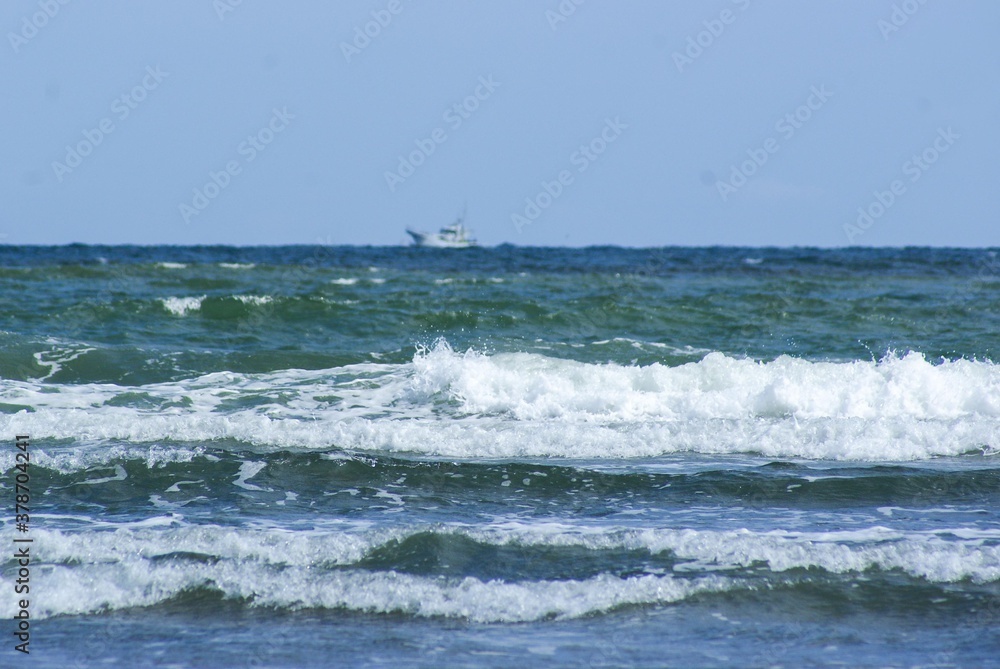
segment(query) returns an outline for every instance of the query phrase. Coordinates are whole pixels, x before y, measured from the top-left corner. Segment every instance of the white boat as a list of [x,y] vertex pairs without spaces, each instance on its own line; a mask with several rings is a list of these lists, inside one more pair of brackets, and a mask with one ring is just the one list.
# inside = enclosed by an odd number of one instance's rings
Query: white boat
[[464,248],[478,246],[478,241],[470,235],[464,224],[464,210],[462,215],[457,218],[455,222],[450,225],[441,228],[438,233],[428,233],[407,228],[406,232],[413,238],[414,245],[418,246],[444,248]]

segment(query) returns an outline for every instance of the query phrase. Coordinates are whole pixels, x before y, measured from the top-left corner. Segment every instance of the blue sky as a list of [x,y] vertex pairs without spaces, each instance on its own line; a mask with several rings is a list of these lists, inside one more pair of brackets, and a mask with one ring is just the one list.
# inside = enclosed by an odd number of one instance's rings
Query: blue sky
[[483,243],[534,245],[1000,245],[998,163],[1000,152],[1000,4],[989,0],[708,1],[508,0],[497,2],[178,0],[143,3],[42,0],[6,0],[0,7],[0,82],[7,93],[0,109],[0,240],[7,243],[396,244],[405,241],[405,226],[432,229],[449,222],[467,201],[469,223]]

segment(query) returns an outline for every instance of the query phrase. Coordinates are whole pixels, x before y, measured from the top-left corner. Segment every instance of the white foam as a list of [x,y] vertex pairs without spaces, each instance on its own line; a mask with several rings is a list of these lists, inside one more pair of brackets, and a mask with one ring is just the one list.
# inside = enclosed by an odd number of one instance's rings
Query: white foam
[[50,338],[45,342],[53,346],[50,350],[34,352],[33,357],[39,367],[49,367],[48,373],[35,380],[44,381],[52,377],[62,369],[64,364],[71,362],[88,353],[97,350],[93,347],[83,346],[79,344],[63,342],[55,338]]
[[[319,565],[356,560],[370,548],[372,543],[339,536],[311,540],[290,532],[251,532],[229,528],[210,527],[157,530],[144,529],[78,533],[37,532],[35,560],[53,563],[45,572],[45,586],[33,600],[32,616],[38,618],[153,605],[195,587],[211,587],[231,598],[244,598],[253,605],[292,608],[318,607],[370,612],[399,612],[412,615],[457,617],[479,622],[517,622],[588,615],[631,604],[650,604],[676,602],[694,593],[726,589],[730,584],[722,578],[678,579],[668,576],[641,576],[625,579],[604,575],[580,581],[538,581],[523,583],[418,576],[396,573],[321,569]],[[221,558],[207,562],[150,559],[182,552]],[[0,615],[12,616],[15,604],[10,598],[0,601]],[[0,588],[11,588],[11,582],[0,576]],[[65,564],[83,560],[81,566]]]
[[84,480],[79,484],[83,485],[92,485],[114,481],[127,480],[127,473],[121,465],[114,465],[115,474],[114,476]]
[[265,468],[266,463],[257,461],[242,462],[234,485],[247,490],[264,490],[259,486],[247,482],[252,478]]
[[185,269],[188,265],[184,263],[174,262],[157,262],[155,266],[166,269]]
[[[210,525],[179,525],[178,518],[166,516],[138,525],[113,524],[114,531],[98,531],[89,527],[81,532],[47,530],[36,527],[31,531],[37,545],[36,558],[47,563],[62,563],[78,561],[85,563],[122,563],[134,560],[148,560],[172,553],[179,552],[210,556],[220,559],[257,562],[270,565],[293,565],[306,567],[325,563],[347,565],[358,561],[375,548],[391,540],[406,536],[401,532],[382,531],[328,532],[296,532],[274,528],[252,529]],[[14,534],[0,534],[10,542]]]
[[219,267],[227,269],[251,269],[257,266],[255,263],[231,263],[221,262],[217,264]]
[[337,278],[330,281],[330,283],[337,285],[353,285],[358,283],[359,279],[352,277],[350,278]]
[[[766,567],[774,573],[795,569],[819,569],[839,574],[897,570],[931,582],[946,583],[967,580],[984,583],[1000,581],[1000,530],[904,532],[883,527],[833,533],[805,532],[700,531],[691,529],[622,530],[544,522],[496,524],[482,528],[458,525],[374,530],[343,524],[341,531],[297,531],[185,525],[174,516],[118,526],[113,532],[87,527],[72,531],[34,529],[33,559],[45,575],[32,614],[43,617],[156,604],[193,587],[215,587],[228,597],[246,598],[254,605],[294,608],[318,607],[377,612],[402,612],[410,615],[459,617],[481,622],[513,622],[592,615],[624,605],[647,605],[674,602],[699,592],[743,589],[757,582],[740,578],[741,569]],[[658,554],[670,552],[677,561],[671,574],[619,578],[606,574],[582,580],[508,582],[416,576],[345,569],[378,548],[424,531],[464,536],[492,546],[515,544],[530,547],[580,547],[590,550],[624,548]],[[0,599],[0,617],[13,614],[14,600]],[[676,577],[694,572],[728,572],[728,576]],[[0,532],[0,539],[9,543],[15,533],[9,527]],[[0,589],[11,587],[10,580],[0,577]],[[211,558],[192,561],[178,554]]]
[[441,346],[414,359],[417,375],[463,401],[470,411],[487,413],[503,412],[520,420],[558,417],[585,420],[601,419],[698,418],[739,420],[751,418],[792,417],[808,420],[826,418],[873,420],[900,417],[946,420],[979,416],[1000,418],[1000,368],[991,363],[962,360],[933,365],[916,353],[875,362],[827,363],[809,361],[783,356],[767,364],[711,352],[698,362],[672,367],[655,364],[643,367],[609,364],[595,365],[522,353],[487,356],[472,352],[461,355]]
[[[371,530],[366,524],[352,525],[335,520],[333,530],[292,531],[276,528],[239,528],[209,525],[179,525],[178,516],[155,518],[129,525],[104,523],[116,531],[67,531],[36,529],[39,560],[52,563],[78,561],[107,563],[152,558],[175,552],[207,555],[222,559],[308,567],[324,563],[350,566],[377,548],[426,532],[462,536],[493,546],[516,544],[531,547],[581,547],[591,550],[623,548],[657,554],[670,551],[679,559],[736,568],[765,562],[772,571],[817,567],[833,573],[861,572],[875,567],[886,571],[895,569],[935,582],[953,582],[966,579],[982,582],[1000,581],[1000,529],[945,528],[903,531],[881,526],[832,532],[666,529],[622,529],[544,521],[495,523],[487,526],[433,525]],[[0,536],[10,541],[14,536],[13,529],[5,529]]]
[[775,531],[756,533],[749,530],[717,531],[658,529],[634,530],[590,530],[557,525],[541,528],[508,524],[498,529],[474,530],[470,534],[490,543],[519,543],[585,547],[590,549],[609,548],[643,549],[655,554],[669,551],[686,562],[674,569],[738,569],[760,563],[777,572],[800,568],[819,568],[832,573],[859,573],[870,569],[897,570],[934,582],[955,582],[968,579],[978,582],[1000,581],[1000,530],[991,532],[979,530],[972,533],[951,529],[928,531],[903,532],[883,527],[829,533]]
[[[126,460],[136,460],[144,462],[148,468],[172,462],[190,462],[197,457],[206,457],[202,447],[179,446],[103,444],[98,448],[86,446],[78,446],[51,448],[37,443],[33,444],[32,461],[62,473],[69,473],[97,467],[112,462]],[[14,457],[6,457],[0,454],[0,469],[7,470],[15,464]]]
[[[528,583],[425,577],[394,572],[336,571],[321,573],[313,569],[292,567],[277,571],[252,563],[189,564],[132,562],[119,565],[94,565],[83,568],[56,566],[45,575],[46,588],[33,599],[32,616],[38,619],[154,605],[197,587],[212,588],[228,598],[241,598],[256,606],[296,609],[316,607],[374,613],[400,613],[423,617],[451,617],[486,623],[515,623],[551,618],[573,618],[611,610],[620,606],[674,603],[697,593],[724,590],[728,581],[711,576],[695,580],[649,575],[622,579],[604,574],[584,581],[537,581]],[[15,603],[11,597],[0,602],[0,616],[13,616]],[[0,586],[11,589],[13,583],[0,577]]]
[[[590,364],[523,353],[486,355],[472,351],[459,353],[440,343],[432,349],[420,349],[410,364],[362,364],[321,371],[289,370],[252,375],[223,372],[181,381],[125,388],[111,384],[48,384],[0,381],[0,402],[33,406],[36,411],[0,416],[0,439],[26,432],[39,439],[69,439],[82,442],[126,441],[132,443],[232,439],[262,447],[341,448],[396,452],[410,452],[460,458],[514,457],[632,458],[683,452],[714,454],[757,453],[772,457],[848,460],[904,461],[1000,449],[1000,367],[990,362],[962,360],[932,364],[917,353],[876,362],[814,362],[786,357],[765,364],[711,353],[699,361],[673,367]],[[123,392],[141,392],[174,406],[153,411],[108,402]],[[253,408],[233,408],[241,395],[255,396]],[[9,453],[0,453],[0,466],[9,461]],[[270,394],[274,403],[259,402]]]
[[198,297],[172,297],[160,298],[160,301],[166,310],[175,315],[181,316],[185,315],[189,312],[199,310],[205,297],[207,296],[203,295]]
[[170,493],[181,493],[180,486],[183,485],[193,485],[204,482],[203,478],[198,480],[188,481],[177,481],[170,486],[163,492]]
[[272,297],[268,295],[261,296],[251,295],[234,295],[233,297],[244,304],[258,306],[270,303],[274,300]]

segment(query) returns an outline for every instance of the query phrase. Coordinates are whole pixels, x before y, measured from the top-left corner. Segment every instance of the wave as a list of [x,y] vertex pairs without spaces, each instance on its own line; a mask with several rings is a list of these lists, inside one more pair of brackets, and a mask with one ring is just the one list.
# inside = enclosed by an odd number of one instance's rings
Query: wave
[[552,457],[611,458],[651,457],[680,452],[715,454],[748,453],[781,458],[900,461],[1000,450],[1000,367],[989,361],[958,360],[933,364],[916,352],[877,361],[815,362],[783,356],[767,363],[710,353],[698,362],[676,366],[592,364],[525,353],[487,355],[476,351],[455,352],[444,342],[420,351],[407,364],[358,364],[326,370],[286,370],[265,374],[214,373],[176,382],[127,387],[110,384],[43,384],[11,380],[0,383],[0,403],[31,408],[0,418],[0,435],[30,434],[36,439],[145,443],[166,441],[197,442],[228,440],[269,448],[338,448],[468,458]]
[[260,296],[256,295],[234,295],[233,298],[246,305],[250,305],[259,306],[271,303],[274,297],[267,295]]
[[240,294],[227,297],[223,296],[210,298],[206,295],[181,297],[172,296],[158,299],[159,303],[170,313],[177,316],[184,316],[190,312],[202,310],[206,300],[210,300],[214,303],[223,303],[227,300],[234,300],[248,306],[261,306],[271,303],[274,298],[269,295],[248,295]]
[[[323,567],[355,565],[378,550],[398,546],[415,537],[464,537],[486,547],[516,546],[529,549],[578,547],[593,551],[620,549],[642,551],[650,555],[668,554],[674,559],[674,572],[736,570],[762,564],[775,573],[797,569],[818,569],[835,574],[896,570],[931,582],[948,583],[969,580],[980,583],[1000,581],[1000,530],[963,528],[905,531],[880,526],[832,532],[668,529],[615,529],[551,522],[531,524],[511,521],[482,527],[447,525],[371,530],[362,524],[348,531],[291,531],[279,529],[255,529],[202,525],[176,527],[180,518],[166,517],[127,527],[97,521],[93,525],[116,531],[67,532],[56,530],[34,530],[40,560],[55,563],[122,563],[134,560],[154,560],[174,554],[199,555],[201,559],[248,561],[277,566]],[[12,539],[15,533],[8,529],[0,535]]]
[[[43,594],[35,597],[32,615],[37,618],[88,613],[156,605],[194,591],[221,593],[225,598],[241,600],[252,606],[292,609],[321,608],[371,613],[400,613],[423,617],[455,617],[477,622],[525,622],[555,618],[573,618],[612,610],[623,606],[673,603],[696,593],[723,589],[724,579],[711,577],[696,582],[658,576],[644,576],[622,579],[602,575],[589,580],[523,583],[485,582],[475,578],[453,579],[431,578],[393,572],[337,571],[321,574],[309,569],[289,568],[278,571],[256,565],[223,563],[194,565],[182,569],[167,564],[128,568],[97,566],[87,570],[85,579],[80,577],[79,570],[58,566],[46,575],[46,587],[60,593],[51,599]],[[0,606],[1,614],[11,616],[14,612],[13,604],[6,602]],[[5,588],[12,585],[0,579]]]
[[201,296],[173,297],[160,298],[160,302],[167,311],[178,316],[183,316],[192,311],[196,311],[200,309],[203,301],[207,296],[203,295]]
[[[625,606],[652,606],[676,602],[698,594],[776,587],[796,580],[780,574],[797,570],[834,575],[898,571],[918,581],[943,584],[965,581],[988,585],[1000,580],[1000,533],[994,530],[946,529],[921,532],[902,532],[882,527],[835,533],[672,530],[668,529],[618,530],[559,524],[501,524],[480,528],[461,526],[412,527],[404,530],[299,531],[202,526],[177,526],[178,520],[164,517],[110,530],[90,527],[82,531],[35,530],[34,559],[46,565],[45,588],[35,597],[33,615],[44,617],[155,605],[196,590],[215,592],[255,607],[346,609],[352,611],[463,618],[477,622],[519,622],[600,614]],[[552,551],[575,546],[595,555],[620,548],[670,559],[650,572],[638,560],[625,575],[608,569],[561,578],[522,578],[511,571],[519,561],[504,560],[502,550],[510,545],[529,552],[544,551],[552,562]],[[498,573],[491,577],[414,571],[404,559],[417,551],[438,552],[434,565],[462,559],[460,547],[446,542],[455,536],[472,542],[477,562],[495,562]],[[13,599],[0,602],[0,616],[13,614]],[[376,571],[369,562],[376,556],[383,562]],[[12,587],[8,578],[0,577],[0,588]],[[5,528],[0,537],[8,541],[14,532]],[[607,564],[622,561],[612,555]]]
[[880,362],[815,362],[783,356],[766,363],[710,352],[700,362],[672,367],[655,364],[644,367],[590,364],[523,353],[488,356],[473,352],[458,354],[443,345],[421,353],[413,360],[417,381],[431,393],[448,392],[472,412],[505,414],[519,420],[558,418],[581,421],[701,418],[731,420],[774,417],[860,419],[867,420],[903,417],[935,420],[982,416],[1000,419],[1000,367],[992,363],[961,360],[932,365],[919,353],[888,357]]

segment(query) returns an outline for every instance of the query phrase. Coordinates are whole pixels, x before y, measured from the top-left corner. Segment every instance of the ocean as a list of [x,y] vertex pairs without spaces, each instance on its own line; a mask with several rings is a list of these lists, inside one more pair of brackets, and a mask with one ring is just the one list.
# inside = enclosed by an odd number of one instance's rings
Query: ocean
[[[1000,257],[991,249],[560,248],[258,247],[0,246],[0,460],[2,665],[41,667],[1000,667]],[[16,518],[15,498],[27,502],[25,523]],[[16,650],[24,622],[30,655]],[[16,553],[27,545],[31,563],[25,568]]]

